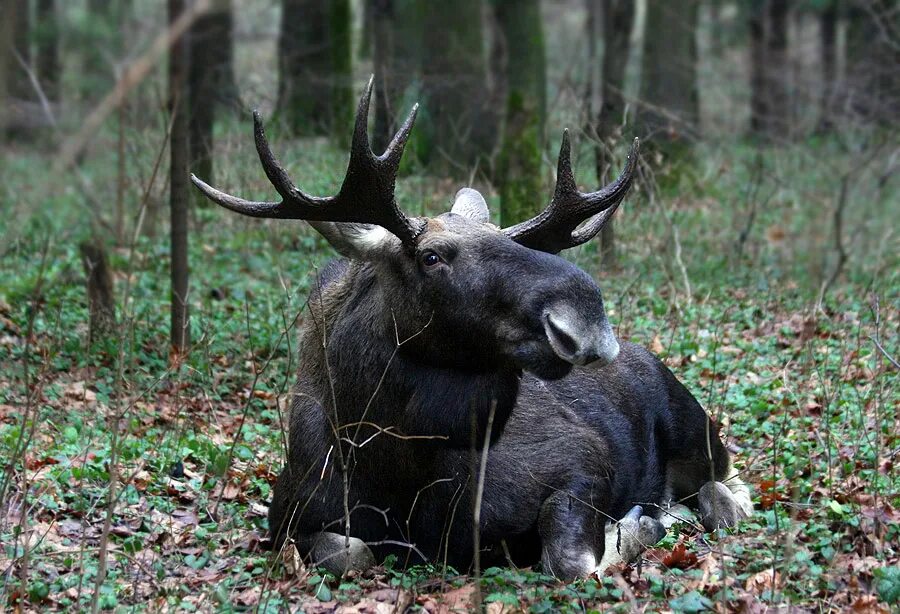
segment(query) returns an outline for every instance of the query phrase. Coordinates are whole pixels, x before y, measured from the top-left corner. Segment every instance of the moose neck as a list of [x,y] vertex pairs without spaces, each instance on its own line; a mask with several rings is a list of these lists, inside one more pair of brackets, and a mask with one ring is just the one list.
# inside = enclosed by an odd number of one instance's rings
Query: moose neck
[[[513,368],[484,364],[465,369],[451,361],[429,359],[422,352],[423,347],[433,347],[440,342],[433,337],[442,334],[434,323],[405,321],[402,330],[382,288],[371,265],[352,263],[338,280],[322,290],[321,300],[314,294],[311,302],[312,322],[307,324],[306,345],[315,347],[328,371],[320,373],[317,389],[339,423],[367,423],[366,431],[391,428],[395,435],[423,438],[416,441],[468,447],[474,438],[481,445],[489,418],[493,414],[492,439],[500,433],[516,401],[521,373]],[[313,336],[321,340],[323,321],[327,342],[325,349]]]

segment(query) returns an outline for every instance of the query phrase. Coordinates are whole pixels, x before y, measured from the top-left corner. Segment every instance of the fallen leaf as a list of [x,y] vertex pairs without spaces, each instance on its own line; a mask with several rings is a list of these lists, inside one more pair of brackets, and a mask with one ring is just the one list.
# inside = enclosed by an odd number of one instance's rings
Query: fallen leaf
[[853,603],[850,607],[851,611],[858,614],[889,614],[890,610],[887,606],[879,602],[877,597],[873,595],[860,595]]
[[672,568],[687,569],[697,564],[698,558],[695,553],[687,551],[685,544],[683,542],[679,542],[668,555],[663,558],[662,563],[665,567]]
[[746,590],[758,595],[768,591],[773,591],[780,583],[780,573],[776,570],[768,569],[759,572],[747,579],[745,586]]
[[307,571],[299,552],[294,543],[287,543],[282,550],[281,556],[287,575],[300,578],[306,575]]

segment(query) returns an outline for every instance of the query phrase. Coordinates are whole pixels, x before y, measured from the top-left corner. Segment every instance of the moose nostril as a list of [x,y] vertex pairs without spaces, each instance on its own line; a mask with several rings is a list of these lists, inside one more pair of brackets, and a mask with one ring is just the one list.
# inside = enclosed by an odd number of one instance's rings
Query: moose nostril
[[573,358],[577,356],[579,351],[579,347],[577,342],[573,336],[566,330],[564,324],[555,320],[553,313],[548,313],[545,317],[546,324],[545,328],[551,343],[559,353],[568,357]]

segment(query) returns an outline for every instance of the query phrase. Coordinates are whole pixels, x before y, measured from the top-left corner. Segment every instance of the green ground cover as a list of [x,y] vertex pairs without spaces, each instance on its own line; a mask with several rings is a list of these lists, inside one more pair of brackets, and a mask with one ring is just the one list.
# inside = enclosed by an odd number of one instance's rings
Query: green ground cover
[[[684,525],[646,554],[643,564],[564,586],[536,570],[487,569],[479,580],[451,569],[421,568],[400,572],[390,562],[370,573],[339,580],[302,567],[292,557],[261,552],[267,500],[283,458],[282,424],[295,369],[296,333],[312,275],[331,255],[326,245],[302,224],[249,221],[216,209],[196,209],[191,236],[192,351],[175,365],[168,350],[168,241],[164,233],[164,176],[152,188],[144,230],[158,216],[156,236],[142,232],[110,252],[119,302],[119,331],[112,339],[89,345],[86,295],[78,245],[111,211],[115,180],[113,152],[98,151],[64,181],[48,173],[41,153],[27,148],[3,151],[0,289],[0,562],[3,608],[33,610],[89,608],[94,597],[105,609],[323,611],[465,610],[479,595],[490,612],[631,609],[693,611],[792,606],[810,610],[886,611],[900,601],[900,483],[896,466],[900,446],[898,372],[885,355],[900,357],[900,272],[896,231],[898,184],[876,162],[854,172],[855,148],[831,140],[764,151],[745,145],[707,146],[676,176],[644,170],[640,186],[617,214],[620,269],[600,272],[595,244],[567,254],[598,278],[617,334],[656,350],[722,425],[741,472],[754,488],[756,514],[735,530],[709,534]],[[269,194],[258,170],[244,124],[226,124],[216,183],[249,197]],[[299,183],[318,194],[333,190],[344,167],[343,155],[323,144],[277,143]],[[411,213],[443,211],[458,185],[414,174],[400,181],[400,203]],[[126,202],[129,225],[134,224],[160,139],[134,133]],[[839,260],[832,227],[843,180],[849,184],[841,240],[849,259],[820,302],[821,289]],[[102,550],[108,553],[108,578],[95,591]],[[586,146],[581,177],[590,176]]]

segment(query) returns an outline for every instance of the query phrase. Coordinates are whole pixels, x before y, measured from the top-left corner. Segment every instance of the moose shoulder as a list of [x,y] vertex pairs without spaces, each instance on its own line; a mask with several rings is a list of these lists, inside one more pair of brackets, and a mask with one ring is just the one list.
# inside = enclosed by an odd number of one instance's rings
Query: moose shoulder
[[222,193],[194,177],[193,182],[215,203],[250,216],[307,220],[343,256],[319,275],[303,327],[298,378],[292,402],[288,461],[276,485],[268,522],[275,546],[294,538],[304,555],[338,572],[373,564],[373,559],[394,552],[404,562],[441,561],[464,570],[472,561],[477,536],[482,562],[542,563],[546,570],[564,579],[587,574],[618,560],[632,560],[661,537],[660,509],[674,499],[698,505],[706,527],[731,525],[751,510],[749,491],[732,473],[729,456],[706,412],[660,361],[638,345],[617,342],[606,316],[599,288],[587,274],[556,254],[595,237],[629,190],[637,160],[637,142],[619,179],[595,193],[579,193],[572,174],[568,138],[563,136],[555,193],[547,209],[533,219],[504,230],[490,224],[485,200],[474,189],[461,189],[450,212],[431,219],[406,217],[393,198],[396,172],[415,117],[415,108],[382,156],[372,154],[366,133],[371,81],[359,104],[346,179],[336,197],[311,197],[293,185],[270,150],[259,117],[255,116],[256,145],[265,173],[283,199],[277,202],[250,202]]

